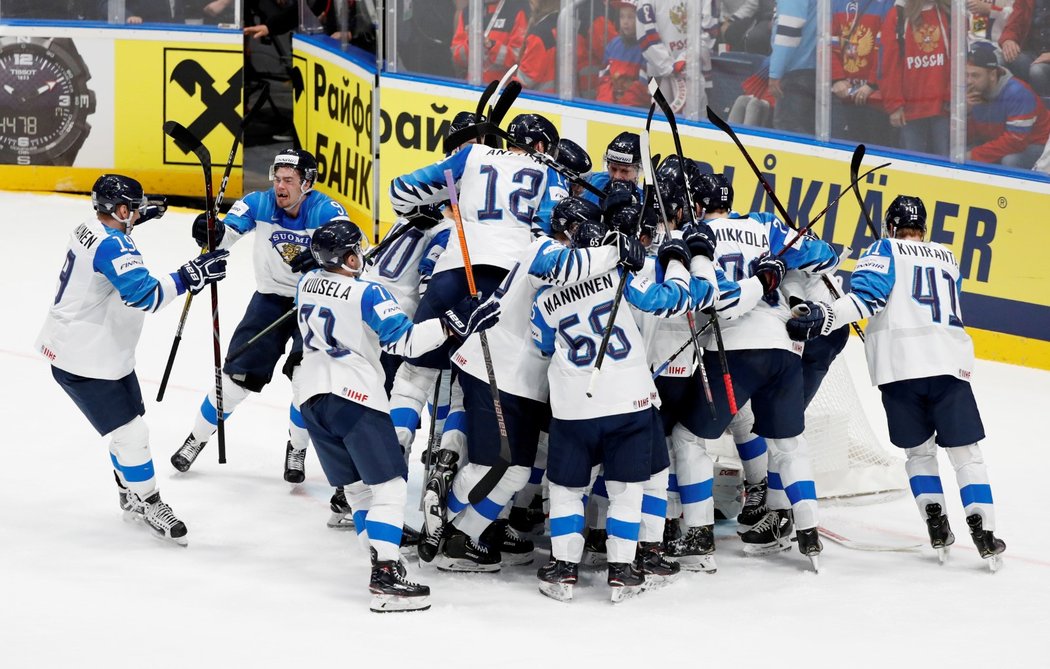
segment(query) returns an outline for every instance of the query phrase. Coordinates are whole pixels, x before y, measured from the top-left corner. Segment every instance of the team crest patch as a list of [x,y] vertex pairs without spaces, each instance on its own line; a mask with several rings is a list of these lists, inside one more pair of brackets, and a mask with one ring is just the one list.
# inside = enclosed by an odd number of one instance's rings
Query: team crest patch
[[941,40],[941,34],[939,26],[931,24],[924,24],[914,28],[913,38],[922,52],[927,53],[931,53],[938,48]]
[[671,9],[669,15],[670,21],[681,33],[685,33],[687,29],[687,18],[688,10],[685,3],[681,3]]
[[275,249],[281,256],[285,263],[290,264],[292,260],[310,245],[310,238],[306,235],[282,230],[274,232],[270,238],[271,243]]

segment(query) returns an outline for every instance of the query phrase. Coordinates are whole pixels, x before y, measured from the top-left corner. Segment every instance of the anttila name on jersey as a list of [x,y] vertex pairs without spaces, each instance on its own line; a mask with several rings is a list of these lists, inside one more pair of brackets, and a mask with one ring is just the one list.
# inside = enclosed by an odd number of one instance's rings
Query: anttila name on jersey
[[717,242],[734,242],[751,246],[766,248],[769,246],[768,235],[764,234],[759,235],[753,231],[730,228],[723,228],[719,227],[714,230]]
[[86,223],[83,223],[74,230],[73,236],[77,241],[79,243],[87,249],[90,249],[98,240],[97,236],[92,232]]
[[339,299],[348,300],[352,290],[352,285],[345,284],[340,281],[318,277],[309,279],[304,282],[300,292],[308,294],[321,295]]
[[595,294],[605,289],[613,289],[614,285],[611,275],[608,273],[599,277],[587,280],[559,290],[543,301],[543,305],[547,315],[551,315],[560,307]]

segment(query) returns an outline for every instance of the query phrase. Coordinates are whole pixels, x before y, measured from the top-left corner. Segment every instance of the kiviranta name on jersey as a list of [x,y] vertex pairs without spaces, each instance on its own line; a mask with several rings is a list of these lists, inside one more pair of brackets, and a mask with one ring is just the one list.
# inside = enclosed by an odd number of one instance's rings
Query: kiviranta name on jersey
[[953,265],[957,264],[954,254],[949,250],[942,247],[940,248],[927,245],[894,243],[895,251],[902,255],[908,255],[912,256],[934,258]]
[[551,315],[560,307],[595,294],[605,289],[614,289],[612,273],[607,274],[569,286],[553,292],[550,296],[543,300],[543,307],[547,314]]
[[353,286],[338,280],[335,280],[319,277],[306,280],[300,289],[301,293],[305,294],[322,295],[339,299],[348,300],[352,290]]

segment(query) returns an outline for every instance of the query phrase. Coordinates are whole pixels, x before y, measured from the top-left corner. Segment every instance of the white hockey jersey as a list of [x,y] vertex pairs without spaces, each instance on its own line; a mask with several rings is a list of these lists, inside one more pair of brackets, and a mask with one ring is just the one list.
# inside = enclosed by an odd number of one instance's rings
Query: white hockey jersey
[[[650,368],[654,370],[680,348],[681,344],[690,338],[690,332],[686,315],[666,318],[638,309],[632,305],[631,309],[645,344],[647,362]],[[690,377],[696,368],[696,359],[690,347],[678,356],[661,372],[659,376],[680,377]],[[645,267],[638,275],[655,282],[662,281],[663,276],[655,257],[651,256],[646,259]]]
[[447,339],[439,319],[430,319],[414,326],[389,291],[379,284],[318,269],[304,274],[299,284],[296,296],[298,325],[303,339],[303,360],[294,380],[298,397],[305,401],[317,394],[331,393],[385,413],[389,412],[388,398],[384,389],[385,374],[380,361],[380,348],[391,354],[415,357],[440,346]]
[[[366,268],[362,278],[383,285],[394,295],[406,315],[411,319],[421,299],[420,283],[432,273],[434,264],[443,250],[453,224],[447,220],[428,229],[410,228],[395,241]],[[399,218],[387,234],[392,235],[409,224],[407,219]]]
[[[522,252],[533,240],[533,226],[548,232],[550,213],[557,201],[569,195],[563,179],[556,171],[536,162],[526,154],[474,144],[461,149],[444,160],[392,180],[390,196],[395,211],[404,212],[421,204],[434,204],[449,198],[444,171],[450,169],[458,185],[459,206],[472,265],[490,265],[510,270],[518,260]],[[451,234],[446,249],[437,263],[434,273],[464,267],[458,234]]]
[[[717,240],[715,255],[720,294],[716,305],[726,350],[769,349],[789,350],[801,355],[804,346],[788,337],[785,325],[790,316],[786,298],[779,289],[766,298],[761,284],[752,274],[754,262],[765,253],[777,254],[796,238],[797,232],[790,229],[772,214],[755,212],[745,216],[733,213],[726,217],[706,220]],[[833,272],[840,260],[830,245],[816,238],[803,236],[780,256],[788,268],[814,274]],[[706,347],[713,343],[710,331],[703,341]]]
[[253,262],[256,279],[256,290],[261,293],[293,297],[300,275],[291,271],[289,264],[300,252],[308,248],[314,231],[334,217],[347,215],[343,206],[320,191],[311,191],[304,196],[296,217],[291,217],[277,205],[273,189],[253,192],[233,204],[223,222],[225,233],[219,248],[229,249],[247,232],[255,231]]
[[[550,361],[532,342],[530,319],[532,305],[538,291],[545,286],[573,284],[612,270],[618,261],[616,249],[610,246],[586,249],[569,248],[552,239],[542,238],[532,243],[495,292],[501,303],[500,321],[486,332],[498,388],[503,392],[542,402],[547,402],[549,392],[547,370]],[[480,334],[474,334],[452,355],[452,363],[475,378],[487,381],[487,373],[480,343]]]
[[866,332],[865,350],[872,383],[878,385],[902,380],[947,375],[969,381],[974,367],[974,352],[972,340],[964,328],[960,303],[961,277],[957,261],[952,252],[938,243],[883,238],[870,246],[859,259],[851,279],[851,292],[835,302],[833,307],[836,314],[848,315],[842,322],[870,317]]
[[[617,312],[594,397],[587,399],[586,394],[602,337],[612,309],[620,270],[613,271],[566,287],[542,289],[537,295],[532,310],[533,339],[540,350],[552,357],[548,373],[552,415],[560,419],[577,420],[637,412],[658,404],[659,400],[648,366],[644,342],[629,309],[621,307]],[[655,283],[647,279],[630,275],[623,296],[629,305],[663,316],[676,316],[695,306],[701,308],[714,299],[715,289],[707,281],[692,278],[679,262],[673,260],[663,283]]]
[[115,380],[131,374],[135,366],[135,352],[146,312],[156,312],[186,290],[177,274],[163,275],[157,278],[150,274],[131,237],[118,230],[106,227],[95,217],[77,226],[72,233],[62,269],[59,275],[54,299],[36,343],[37,349],[56,367],[70,373],[89,378]]

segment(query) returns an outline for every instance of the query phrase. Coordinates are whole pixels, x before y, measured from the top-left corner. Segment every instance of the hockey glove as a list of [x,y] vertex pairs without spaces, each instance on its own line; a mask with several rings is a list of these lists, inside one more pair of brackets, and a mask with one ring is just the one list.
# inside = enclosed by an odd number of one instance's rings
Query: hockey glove
[[765,254],[751,261],[750,268],[750,273],[759,279],[763,287],[763,293],[767,295],[777,289],[781,282],[787,270],[786,264],[780,257]]
[[786,326],[789,338],[795,341],[806,341],[831,332],[834,324],[834,313],[828,304],[821,302],[806,301],[799,304],[792,309],[792,317],[786,322]]
[[445,312],[440,318],[448,332],[462,341],[468,338],[471,334],[485,330],[496,324],[499,319],[501,305],[498,299],[493,296],[481,302],[475,297],[464,298],[459,304]]
[[444,221],[440,205],[419,205],[403,215],[413,227],[423,230],[429,229]]
[[300,365],[303,359],[303,351],[300,350],[289,353],[282,368],[282,373],[291,381],[293,378],[295,369]]
[[193,294],[200,292],[205,286],[220,280],[226,276],[226,259],[229,253],[227,250],[215,250],[201,255],[191,260],[178,269],[178,274],[185,288]]
[[661,267],[666,272],[667,267],[671,260],[678,260],[687,268],[689,267],[691,256],[688,245],[681,239],[668,239],[663,242],[658,250],[657,259]]
[[289,264],[292,271],[298,273],[304,273],[318,268],[319,266],[310,249],[306,248],[293,258]]
[[632,272],[639,272],[644,266],[646,251],[637,238],[629,236],[617,231],[608,233],[603,241],[605,245],[615,244],[617,248],[620,266]]
[[139,225],[150,220],[161,218],[166,213],[167,205],[167,200],[165,196],[153,196],[148,199],[147,204],[135,225]]
[[[194,239],[201,248],[208,248],[208,216],[207,212],[203,212],[196,217],[193,223],[192,230],[192,235]],[[225,230],[224,224],[220,221],[216,220],[215,239],[216,248],[220,244],[223,238]]]
[[716,241],[714,233],[708,224],[698,220],[696,223],[686,226],[683,230],[683,239],[688,246],[692,256],[703,256],[713,261],[716,244]]

